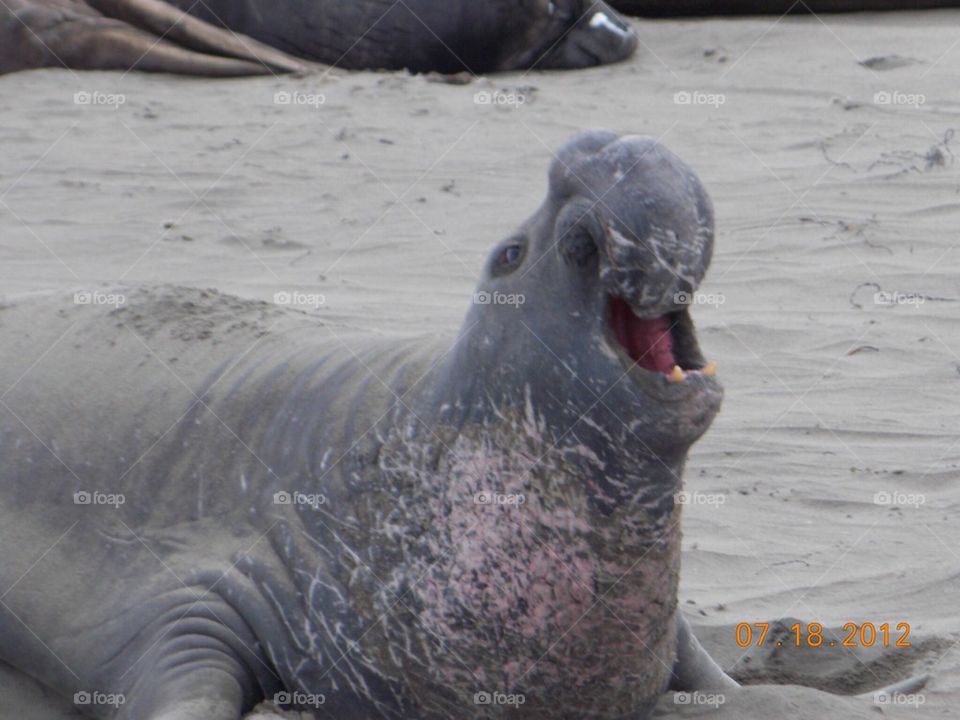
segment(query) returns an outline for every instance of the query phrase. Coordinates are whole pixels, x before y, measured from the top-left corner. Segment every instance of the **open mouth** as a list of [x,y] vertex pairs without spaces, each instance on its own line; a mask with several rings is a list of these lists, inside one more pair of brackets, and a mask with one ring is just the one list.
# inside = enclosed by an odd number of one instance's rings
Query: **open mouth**
[[676,311],[654,318],[639,318],[624,300],[611,295],[608,299],[608,320],[611,334],[623,353],[638,367],[651,373],[658,373],[671,383],[685,382],[690,374],[696,374],[711,378],[716,375],[716,362],[705,362],[700,352],[692,320],[687,310]]

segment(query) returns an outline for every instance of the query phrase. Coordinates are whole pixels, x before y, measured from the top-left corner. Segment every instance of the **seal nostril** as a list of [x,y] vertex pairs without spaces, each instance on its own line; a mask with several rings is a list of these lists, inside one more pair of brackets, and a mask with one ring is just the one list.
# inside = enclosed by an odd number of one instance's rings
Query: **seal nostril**
[[564,260],[569,264],[579,268],[584,268],[588,266],[597,255],[597,246],[590,237],[582,233],[577,233],[577,237],[571,238],[569,242],[565,243],[561,251]]
[[581,269],[586,268],[596,262],[599,238],[603,238],[603,230],[594,208],[590,203],[581,199],[570,202],[559,212],[555,225],[555,234],[558,251],[566,264]]

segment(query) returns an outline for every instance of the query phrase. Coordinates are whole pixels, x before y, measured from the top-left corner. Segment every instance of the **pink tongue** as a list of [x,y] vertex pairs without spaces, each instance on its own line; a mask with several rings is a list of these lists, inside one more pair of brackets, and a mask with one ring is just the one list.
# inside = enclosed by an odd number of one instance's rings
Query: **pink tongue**
[[676,364],[672,348],[671,326],[669,316],[663,316],[651,319],[642,319],[637,317],[621,298],[613,298],[611,302],[611,324],[617,339],[634,362],[649,371],[669,374]]

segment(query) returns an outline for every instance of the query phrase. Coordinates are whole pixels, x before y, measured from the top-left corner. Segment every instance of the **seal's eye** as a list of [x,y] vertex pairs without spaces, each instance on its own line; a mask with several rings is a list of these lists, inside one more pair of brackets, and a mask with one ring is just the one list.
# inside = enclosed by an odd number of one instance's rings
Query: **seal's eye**
[[519,266],[523,258],[524,254],[523,246],[519,243],[512,243],[503,247],[496,256],[493,261],[491,270],[494,275],[499,275],[511,272]]

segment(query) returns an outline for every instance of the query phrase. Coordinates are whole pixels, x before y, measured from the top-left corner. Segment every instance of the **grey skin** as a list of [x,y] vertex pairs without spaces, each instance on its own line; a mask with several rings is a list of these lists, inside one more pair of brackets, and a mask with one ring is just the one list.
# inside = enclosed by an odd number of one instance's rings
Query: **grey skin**
[[8,0],[0,5],[0,73],[38,67],[137,70],[220,77],[308,71],[316,62],[347,69],[408,69],[415,72],[482,73],[522,69],[573,69],[620,61],[634,54],[638,41],[634,32],[603,0],[405,0],[402,4],[391,0],[176,0]]
[[[610,292],[620,294],[644,317],[671,313],[686,367],[702,366],[686,308],[674,304],[674,293],[693,291],[706,271],[712,249],[714,214],[694,172],[653,140],[596,131],[577,136],[558,153],[544,205],[493,253],[477,289],[492,301],[472,303],[458,336],[383,339],[324,324],[300,313],[204,291],[175,288],[129,291],[120,308],[56,297],[0,309],[0,544],[7,552],[0,569],[0,658],[61,692],[126,698],[117,710],[106,704],[84,706],[98,716],[151,720],[234,720],[261,698],[286,689],[307,706],[322,693],[325,713],[345,718],[485,718],[503,707],[473,703],[477,692],[523,693],[523,718],[644,717],[671,681],[681,625],[676,600],[680,552],[678,489],[687,449],[708,427],[722,400],[717,381],[695,373],[682,385],[635,365],[612,337],[606,320]],[[524,304],[503,304],[503,298],[520,293]]]
[[617,10],[626,14],[651,17],[730,15],[781,15],[787,13],[827,13],[873,11],[915,10],[960,7],[960,0],[611,0],[610,4]]
[[[22,301],[0,311],[0,658],[68,697],[81,692],[98,701],[82,707],[96,717],[136,720],[235,720],[263,697],[291,701],[324,717],[481,720],[509,712],[526,719],[645,718],[665,689],[732,690],[737,686],[703,651],[677,609],[681,505],[675,502],[688,449],[706,430],[721,405],[722,388],[704,367],[688,310],[675,299],[698,288],[714,247],[710,199],[692,170],[652,139],[594,130],[577,136],[558,152],[544,205],[493,251],[459,333],[412,338],[374,336],[290,310],[195,289],[162,287],[104,295]],[[611,307],[626,302],[636,318],[664,318],[685,383],[636,364],[611,328]],[[519,709],[477,702],[480,692],[525,698]]]

